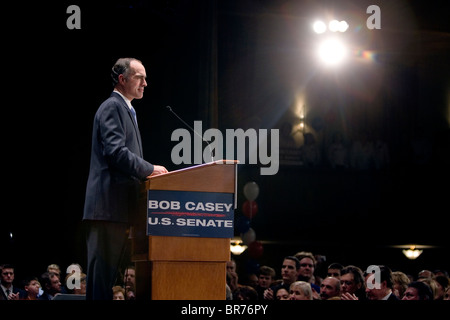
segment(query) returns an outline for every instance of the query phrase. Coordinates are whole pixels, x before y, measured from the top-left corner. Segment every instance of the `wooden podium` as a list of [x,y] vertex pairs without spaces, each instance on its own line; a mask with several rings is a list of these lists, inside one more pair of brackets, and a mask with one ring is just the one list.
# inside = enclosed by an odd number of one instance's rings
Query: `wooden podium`
[[[226,300],[226,263],[230,258],[230,238],[175,236],[162,236],[148,235],[148,257],[137,256],[133,259],[136,265],[136,295],[138,300]],[[150,178],[146,183],[146,190],[190,191],[228,193],[234,194],[234,200],[236,204],[237,165],[238,161],[221,160],[171,172]]]

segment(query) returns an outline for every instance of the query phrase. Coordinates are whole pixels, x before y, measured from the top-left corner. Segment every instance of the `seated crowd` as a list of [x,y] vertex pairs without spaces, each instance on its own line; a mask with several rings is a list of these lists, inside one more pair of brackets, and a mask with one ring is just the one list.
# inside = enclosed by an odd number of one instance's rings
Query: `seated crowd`
[[[48,265],[47,270],[38,277],[34,276],[24,278],[16,282],[15,273],[15,267],[10,264],[6,264],[0,265],[1,284],[0,285],[0,300],[52,300],[59,295],[72,295],[68,297],[84,299],[86,292],[86,275],[79,264],[74,263],[69,266],[65,275],[62,275],[60,267],[56,264],[52,264]],[[117,285],[112,288],[113,296],[113,300],[135,300],[135,270],[134,266],[128,266],[118,277]]]
[[[276,277],[276,270],[269,266],[261,266],[255,273],[247,274],[244,280],[240,280],[236,271],[236,261],[232,258],[227,263],[226,278],[227,300],[450,300],[450,280],[447,271],[438,270],[432,271],[422,270],[415,276],[408,275],[400,271],[393,271],[386,265],[370,265],[365,270],[353,265],[344,266],[338,263],[332,263],[327,266],[327,271],[323,278],[318,275],[316,271],[317,262],[313,253],[301,251],[294,255],[284,257],[281,264],[280,277]],[[52,300],[59,294],[66,294],[82,296],[86,294],[86,275],[79,264],[73,264],[68,267],[66,275],[62,275],[59,266],[55,264],[48,265],[47,270],[39,277],[28,277],[15,282],[15,269],[13,265],[3,263],[0,267],[1,280],[0,300]],[[116,285],[111,288],[113,295],[113,300],[135,300],[135,284],[136,278],[134,266],[128,266],[118,277]]]
[[313,254],[309,252],[299,252],[294,255],[285,257],[281,263],[280,278],[277,278],[275,269],[268,266],[261,266],[257,272],[246,275],[245,280],[241,282],[236,272],[236,263],[233,259],[228,262],[227,269],[227,286],[228,292],[227,299],[232,300],[450,300],[450,280],[447,272],[438,270],[432,272],[428,270],[421,270],[415,278],[400,271],[393,271],[386,265],[370,265],[365,270],[353,265],[344,266],[338,263],[332,263],[328,265],[326,276],[322,278],[315,273],[316,260]]

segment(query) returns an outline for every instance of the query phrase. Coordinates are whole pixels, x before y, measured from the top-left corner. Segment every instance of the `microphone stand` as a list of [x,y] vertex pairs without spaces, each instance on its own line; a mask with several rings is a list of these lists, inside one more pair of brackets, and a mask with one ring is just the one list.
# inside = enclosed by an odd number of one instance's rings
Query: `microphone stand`
[[187,123],[180,117],[174,112],[170,106],[166,106],[167,109],[181,121],[181,122],[198,136],[202,139],[202,141],[206,142],[210,151],[210,155],[211,155],[212,162],[214,162],[214,158],[213,154],[212,149],[208,141],[206,140],[196,131]]

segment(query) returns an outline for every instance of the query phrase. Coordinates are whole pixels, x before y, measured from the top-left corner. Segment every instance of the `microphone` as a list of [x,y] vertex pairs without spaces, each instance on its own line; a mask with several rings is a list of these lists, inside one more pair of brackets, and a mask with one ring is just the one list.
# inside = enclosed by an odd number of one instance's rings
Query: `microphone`
[[210,155],[213,162],[214,160],[212,149],[208,141],[206,140],[196,131],[187,123],[172,110],[171,106],[166,106],[167,109],[181,121],[181,122],[198,136],[202,139],[202,141],[206,142],[209,148],[210,152]]

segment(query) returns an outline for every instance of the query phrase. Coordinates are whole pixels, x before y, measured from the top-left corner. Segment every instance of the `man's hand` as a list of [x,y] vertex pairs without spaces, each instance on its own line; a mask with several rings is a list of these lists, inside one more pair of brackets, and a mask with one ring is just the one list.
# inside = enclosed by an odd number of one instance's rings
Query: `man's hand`
[[168,173],[168,170],[163,166],[158,165],[154,165],[154,169],[151,175],[150,175],[146,178],[149,179],[151,177],[162,174]]
[[269,288],[265,290],[263,294],[263,298],[266,300],[275,300],[273,290],[270,288]]
[[347,292],[341,295],[341,300],[359,300],[358,298],[355,294],[351,294]]
[[10,293],[8,297],[6,298],[9,300],[19,300],[19,293]]

